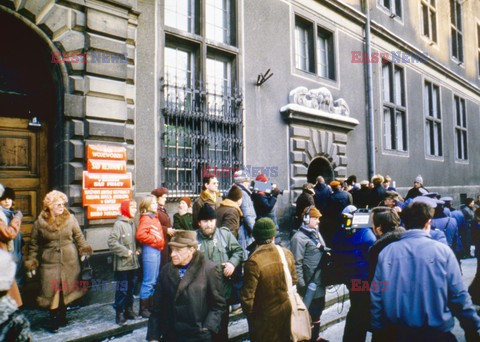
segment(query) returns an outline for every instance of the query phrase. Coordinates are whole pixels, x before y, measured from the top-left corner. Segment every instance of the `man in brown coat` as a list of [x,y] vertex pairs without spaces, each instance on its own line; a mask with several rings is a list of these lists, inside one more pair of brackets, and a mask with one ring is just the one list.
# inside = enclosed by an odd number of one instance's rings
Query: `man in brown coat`
[[237,185],[233,185],[228,194],[226,199],[221,202],[216,212],[217,216],[217,227],[226,227],[230,229],[234,236],[238,239],[238,232],[240,224],[240,220],[242,216],[242,212],[240,208],[242,201],[242,191]]
[[218,191],[218,187],[219,183],[216,177],[208,176],[203,178],[202,183],[202,191],[199,196],[194,202],[192,210],[193,220],[193,229],[199,229],[198,218],[198,213],[205,203],[209,204],[215,211],[219,207],[222,200],[222,196]]
[[[269,218],[261,218],[254,224],[253,235],[258,247],[249,258],[245,265],[244,283],[241,294],[241,300],[243,311],[247,317],[251,342],[268,342],[266,341],[286,342],[290,341],[290,325],[291,307],[287,292],[287,286],[281,258],[274,244],[274,238],[276,234],[276,228],[274,222]],[[294,264],[294,257],[290,251],[283,248],[294,285],[298,282]]]

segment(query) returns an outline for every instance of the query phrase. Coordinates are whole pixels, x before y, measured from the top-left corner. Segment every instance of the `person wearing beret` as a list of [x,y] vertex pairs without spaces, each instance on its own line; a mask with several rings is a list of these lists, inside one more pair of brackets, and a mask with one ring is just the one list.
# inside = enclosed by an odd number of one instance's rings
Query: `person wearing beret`
[[189,197],[181,197],[179,201],[178,212],[174,216],[174,229],[189,230],[193,230],[192,215],[191,201]]
[[168,191],[167,187],[161,187],[151,191],[151,194],[157,198],[157,210],[158,218],[161,224],[164,236],[167,242],[164,247],[162,251],[161,262],[161,266],[165,265],[170,259],[170,251],[168,246],[168,242],[170,238],[174,231],[170,217],[165,207]]
[[[269,217],[258,219],[254,225],[253,234],[257,247],[245,264],[244,283],[241,293],[241,302],[243,311],[247,318],[251,342],[273,341],[278,342],[289,342],[291,333],[290,325],[291,307],[288,295],[288,287],[286,281],[281,257],[274,243],[275,237],[277,233],[275,224]],[[281,247],[285,255],[293,285],[297,285],[297,276],[294,257],[290,251]]]
[[197,234],[195,231],[175,230],[170,242],[169,242],[172,253],[171,261],[162,268],[153,297],[153,303],[152,312],[148,322],[148,327],[146,339],[150,341],[183,342],[211,342],[213,335],[219,332],[222,318],[226,309],[221,270],[220,266],[209,260],[205,256],[198,248]]

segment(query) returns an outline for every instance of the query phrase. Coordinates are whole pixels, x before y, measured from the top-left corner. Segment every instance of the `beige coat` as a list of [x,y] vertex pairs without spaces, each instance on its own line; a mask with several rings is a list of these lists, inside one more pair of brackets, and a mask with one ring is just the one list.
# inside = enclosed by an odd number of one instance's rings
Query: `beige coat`
[[[8,226],[6,223],[6,218],[4,219],[0,219],[0,249],[8,251],[8,246],[9,242],[13,240],[17,235],[20,231],[21,221],[19,218],[13,218]],[[19,290],[16,281],[14,280],[12,285],[8,292],[8,293],[16,302],[19,307],[23,304]]]
[[80,256],[92,255],[92,250],[91,246],[87,244],[75,217],[65,210],[63,214],[55,219],[51,216],[49,212],[42,211],[39,216],[33,227],[28,253],[25,259],[25,266],[28,271],[39,269],[39,273],[41,284],[41,288],[39,296],[37,299],[38,305],[45,308],[49,308],[56,290],[58,282],[62,282],[63,291],[64,301],[65,305],[83,296],[86,292],[81,290],[79,285],[80,263]]

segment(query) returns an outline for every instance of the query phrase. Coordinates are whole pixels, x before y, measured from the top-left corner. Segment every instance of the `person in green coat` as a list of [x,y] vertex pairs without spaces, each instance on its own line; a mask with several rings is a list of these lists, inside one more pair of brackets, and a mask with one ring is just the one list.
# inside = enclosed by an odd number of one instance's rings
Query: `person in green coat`
[[140,266],[138,259],[141,250],[140,246],[136,246],[136,230],[133,218],[137,210],[137,206],[135,201],[126,200],[121,203],[120,212],[109,236],[108,243],[110,249],[114,255],[114,260],[113,265],[115,273],[115,278],[117,282],[114,307],[116,311],[116,323],[120,325],[124,325],[127,319],[136,319],[137,317],[133,310],[133,296],[137,278],[137,272]]
[[231,278],[234,273],[236,267],[240,265],[243,260],[243,250],[237,240],[229,229],[225,227],[216,228],[216,211],[208,204],[204,204],[200,209],[198,215],[198,221],[200,228],[197,230],[198,250],[204,253],[205,257],[214,263],[223,267],[223,276],[225,287],[225,297],[227,301],[227,309],[222,318],[220,332],[213,337],[213,341],[228,341],[228,317],[229,313],[228,306],[232,291],[232,286],[233,282]]
[[174,221],[173,228],[181,230],[193,230],[192,217],[193,219],[192,213],[191,202],[190,198],[186,197],[181,197],[179,203],[179,207],[178,205],[179,211],[174,216]]

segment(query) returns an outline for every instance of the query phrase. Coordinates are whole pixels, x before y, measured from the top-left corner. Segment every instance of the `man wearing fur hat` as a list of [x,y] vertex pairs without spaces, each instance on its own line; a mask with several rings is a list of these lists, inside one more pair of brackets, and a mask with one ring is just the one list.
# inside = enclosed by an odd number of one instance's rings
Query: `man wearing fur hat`
[[414,183],[414,185],[408,192],[405,198],[405,200],[412,199],[418,196],[422,196],[430,192],[423,186],[423,179],[421,175],[419,175],[415,178]]
[[[262,218],[255,223],[253,234],[257,247],[245,264],[244,285],[241,292],[241,300],[243,311],[247,317],[249,329],[250,341],[255,342],[271,341],[280,342],[290,342],[290,324],[291,306],[288,296],[284,270],[280,255],[274,243],[274,239],[277,232],[274,222],[269,218]],[[297,282],[297,275],[295,269],[295,261],[291,251],[281,247],[284,252],[294,286]]]
[[16,265],[10,254],[5,251],[0,249],[0,341],[17,341],[22,342],[31,340],[30,333],[30,324],[23,314],[20,313],[16,302],[13,298],[9,296],[8,292],[14,281],[15,277]]
[[193,220],[193,228],[198,230],[199,224],[198,213],[204,204],[208,204],[215,210],[219,207],[222,200],[222,196],[218,191],[218,187],[219,183],[216,177],[212,176],[203,177],[202,184],[202,191],[199,197],[194,201],[192,210]]
[[228,227],[238,240],[238,234],[240,223],[242,216],[242,212],[240,208],[242,201],[242,191],[237,185],[233,185],[229,191],[226,199],[222,201],[216,211],[217,217],[217,227]]
[[322,283],[321,278],[321,272],[318,267],[326,245],[318,229],[321,215],[320,211],[314,205],[304,209],[302,216],[302,223],[299,230],[293,237],[291,241],[291,250],[295,259],[295,264],[298,280],[298,293],[304,296],[308,285],[312,282],[316,283],[317,288],[309,308],[313,326],[312,331],[312,337],[311,341],[317,341],[320,329],[320,318],[325,305],[325,287]]
[[212,335],[218,333],[222,317],[226,309],[221,271],[219,266],[208,260],[202,252],[197,250],[198,244],[196,231],[176,230],[169,243],[171,250],[171,261],[162,268],[153,297],[153,308],[148,324],[147,341],[183,341],[208,342],[212,341]]
[[[225,287],[225,297],[228,304],[232,304],[231,300],[233,280],[230,279],[234,273],[236,267],[238,267],[243,260],[243,251],[235,237],[229,229],[225,227],[216,228],[216,213],[209,204],[204,204],[201,208],[198,214],[198,220],[200,228],[197,230],[198,248],[205,256],[209,260],[223,267],[223,271]],[[219,334],[214,336],[214,341],[226,341],[228,338],[228,309],[222,318],[222,324]]]

